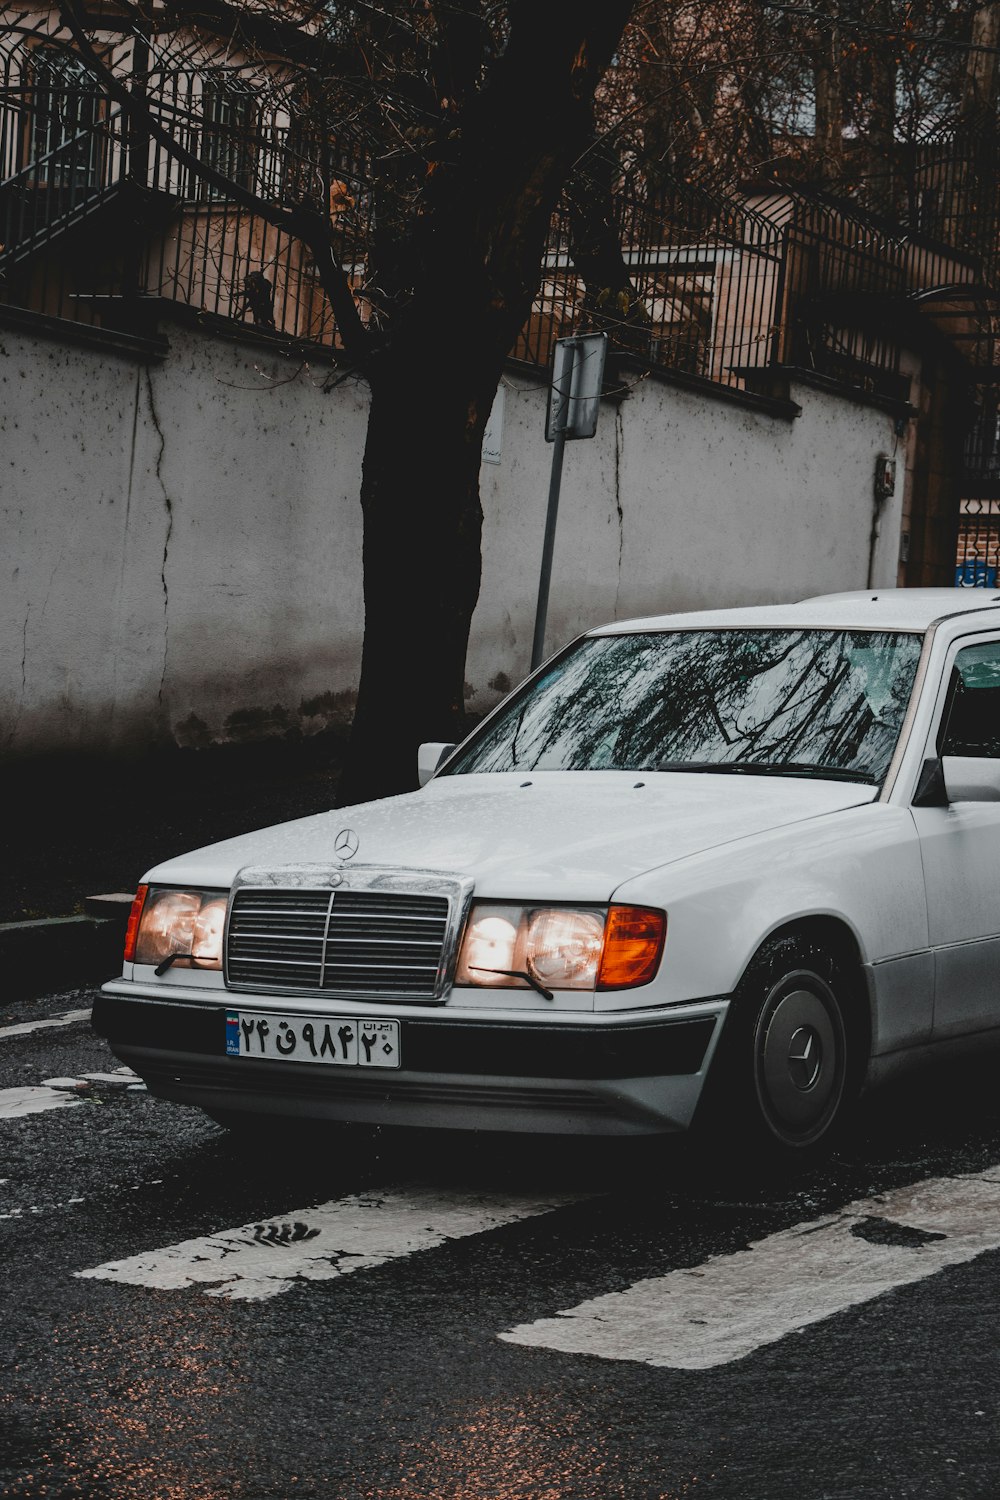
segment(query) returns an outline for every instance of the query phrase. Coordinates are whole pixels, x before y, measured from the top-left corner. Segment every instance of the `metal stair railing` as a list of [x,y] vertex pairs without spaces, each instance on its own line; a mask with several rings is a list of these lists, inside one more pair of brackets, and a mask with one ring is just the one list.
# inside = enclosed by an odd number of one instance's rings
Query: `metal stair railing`
[[128,173],[128,144],[121,110],[116,110],[30,160],[14,174],[0,181],[0,267],[16,264],[57,239],[116,195]]

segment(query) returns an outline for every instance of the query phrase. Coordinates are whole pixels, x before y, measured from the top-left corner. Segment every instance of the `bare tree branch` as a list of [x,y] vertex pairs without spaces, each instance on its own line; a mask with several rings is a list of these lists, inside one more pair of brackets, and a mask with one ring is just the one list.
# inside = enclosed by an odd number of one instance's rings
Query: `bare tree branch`
[[259,196],[183,146],[159,120],[143,98],[135,92],[100,57],[87,31],[75,0],[64,0],[60,14],[85,64],[134,124],[155,139],[174,159],[212,187],[273,226],[301,239],[312,252],[320,278],[330,302],[348,358],[360,369],[365,370],[371,360],[372,340],[362,321],[347,276],[335,258],[331,227],[323,216],[300,204],[288,209]]

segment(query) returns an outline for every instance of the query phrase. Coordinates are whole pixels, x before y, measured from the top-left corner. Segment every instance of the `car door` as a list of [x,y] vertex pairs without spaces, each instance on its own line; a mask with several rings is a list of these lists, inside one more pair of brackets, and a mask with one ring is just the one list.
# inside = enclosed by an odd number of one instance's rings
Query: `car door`
[[[935,1038],[956,1036],[1000,1026],[1000,800],[962,800],[961,794],[943,806],[913,807],[913,814],[921,844],[927,898],[929,939],[935,958],[935,1001],[933,1031]],[[1000,759],[1000,636],[985,636],[954,643],[946,669],[947,686],[928,756]]]

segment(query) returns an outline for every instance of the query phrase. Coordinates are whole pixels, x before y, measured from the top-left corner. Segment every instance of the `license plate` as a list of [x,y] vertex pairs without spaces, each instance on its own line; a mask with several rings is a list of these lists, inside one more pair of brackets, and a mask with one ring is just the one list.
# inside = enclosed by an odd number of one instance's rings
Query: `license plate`
[[239,1010],[226,1012],[226,1054],[235,1057],[315,1063],[346,1067],[400,1068],[400,1024],[397,1020],[361,1019],[351,1017],[252,1012]]

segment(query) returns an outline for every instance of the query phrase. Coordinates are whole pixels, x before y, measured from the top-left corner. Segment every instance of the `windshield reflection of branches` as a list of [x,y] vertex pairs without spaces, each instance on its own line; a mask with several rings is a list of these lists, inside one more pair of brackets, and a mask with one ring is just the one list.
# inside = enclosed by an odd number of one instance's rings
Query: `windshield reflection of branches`
[[588,639],[506,712],[454,767],[459,772],[531,769],[654,769],[661,763],[693,762],[820,766],[881,780],[889,762],[912,685],[920,646],[920,637],[895,633],[765,630],[731,630],[625,635]]

